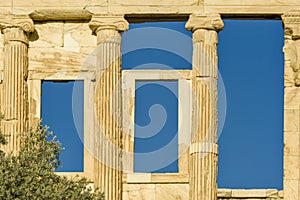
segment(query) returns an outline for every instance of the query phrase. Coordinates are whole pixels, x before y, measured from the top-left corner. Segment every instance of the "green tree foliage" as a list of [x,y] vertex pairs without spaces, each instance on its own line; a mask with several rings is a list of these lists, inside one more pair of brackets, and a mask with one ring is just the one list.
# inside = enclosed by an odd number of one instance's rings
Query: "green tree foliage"
[[[98,192],[99,191],[92,192],[92,188],[88,186],[90,182],[86,179],[77,177],[70,179],[55,174],[55,169],[60,166],[59,158],[59,154],[62,147],[60,143],[56,139],[46,128],[39,127],[35,130],[21,136],[21,145],[19,155],[8,154],[0,156],[0,199],[11,200],[65,200],[69,199],[80,200],[103,200],[103,194]],[[5,144],[5,138],[0,132],[0,143]]]

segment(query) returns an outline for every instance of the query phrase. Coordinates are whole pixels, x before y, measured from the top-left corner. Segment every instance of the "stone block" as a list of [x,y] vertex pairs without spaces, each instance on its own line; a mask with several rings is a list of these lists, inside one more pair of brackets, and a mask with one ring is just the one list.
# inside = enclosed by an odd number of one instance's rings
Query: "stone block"
[[4,44],[4,41],[3,38],[4,40],[3,36],[4,38],[3,34],[0,34],[0,45],[1,51]]
[[[300,5],[300,2],[297,0],[268,0],[270,1],[264,0],[255,0],[251,1],[245,0],[225,0],[227,1],[221,0],[205,0],[205,5],[209,5],[228,6],[232,5],[236,6],[253,5],[264,7],[268,8],[267,7],[267,5],[275,5],[279,6],[290,5]],[[252,11],[255,12],[255,10]]]
[[30,40],[29,47],[33,48],[34,47],[42,48],[45,47],[62,47],[63,45],[63,22],[49,22],[45,23],[36,23],[35,26],[35,32],[30,35]]
[[[125,6],[117,4],[118,5],[111,5],[107,8],[109,13],[120,14],[128,13],[133,14],[145,14],[151,16],[152,13],[157,14],[173,14],[177,15],[179,14],[183,14],[187,15],[194,12],[197,13],[202,13],[203,11],[203,5],[198,5],[188,6],[184,5],[180,6],[176,5],[164,5],[160,6],[156,5],[139,5]],[[157,20],[160,21],[159,17]]]
[[[0,0],[0,3],[1,7],[11,7],[13,3],[13,0]],[[1,11],[3,11],[2,9]]]
[[129,183],[133,182],[131,183],[145,182],[143,183],[148,182],[150,183],[151,181],[151,174],[146,174],[142,173],[140,174],[137,173],[133,174],[127,174],[127,182]]
[[188,183],[189,179],[189,175],[187,174],[183,174],[166,173],[162,174],[152,174],[151,177],[151,182],[156,183]]
[[92,47],[95,49],[96,49],[97,43],[97,37],[93,35],[88,25],[88,23],[70,22],[66,22],[64,25],[64,47],[68,47],[77,48],[79,49],[83,47]]
[[123,190],[122,193],[122,199],[125,200],[129,200],[128,192]]
[[232,195],[232,190],[230,189],[218,189],[217,196],[219,198],[230,198]]
[[[266,6],[258,6],[254,4],[250,5],[245,4],[221,5],[216,5],[210,4],[212,5],[204,5],[204,13],[212,13],[233,14],[263,14],[261,13],[273,15],[276,14],[280,15],[285,12],[295,9],[295,5],[286,5],[266,4]],[[211,3],[214,0],[210,0]],[[228,1],[221,1],[223,2],[227,2]],[[247,1],[250,2],[252,1]]]
[[157,183],[155,192],[156,196],[156,200],[170,199],[175,200],[184,200],[188,199],[189,193],[189,185],[187,184],[158,184]]
[[300,114],[298,109],[285,109],[284,112],[284,131],[291,132],[298,132],[299,130],[299,125],[300,123],[299,118],[299,114]]
[[299,149],[300,133],[298,132],[285,132],[284,135],[284,155],[299,155]]
[[293,87],[295,85],[294,76],[294,72],[292,68],[290,66],[291,62],[290,64],[290,61],[285,61],[284,68],[284,86],[286,87],[285,90],[288,87]]
[[299,180],[292,179],[294,180],[289,179],[285,179],[284,182],[284,195],[283,195],[285,200],[295,200],[299,199]]
[[155,188],[156,188],[155,184],[142,184],[141,187],[140,194],[141,198],[139,199],[144,200],[151,200],[156,199]]
[[139,199],[140,200],[141,198],[141,194],[139,190],[134,190],[129,192],[128,193],[128,200],[135,200]]
[[136,199],[143,200],[155,200],[155,184],[124,184],[123,187],[123,199],[126,200],[138,200]]
[[144,6],[164,6],[169,5],[176,6],[183,6],[196,5],[198,4],[198,0],[184,0],[186,1],[178,0],[163,0],[165,1],[157,0],[144,1],[136,0],[111,0],[110,3],[110,5],[114,5],[129,6],[143,5]]
[[278,192],[278,196],[283,199],[284,195],[284,194],[283,190],[279,191]]
[[92,57],[77,52],[67,51],[62,48],[29,48],[29,70],[45,72],[52,72],[59,73],[57,72],[75,71],[94,70],[95,68],[95,63],[92,62]]
[[266,197],[266,190],[263,189],[259,190],[254,190],[256,189],[252,190],[253,189],[249,190],[245,190],[241,189],[242,190],[232,190],[232,197],[235,198],[264,198]]
[[123,184],[123,189],[124,191],[128,191],[131,192],[129,191],[140,190],[141,189],[141,185],[139,184]]
[[188,174],[189,172],[189,150],[188,146],[187,146],[184,144],[179,144],[179,156],[178,163],[179,173],[184,173]]
[[285,155],[284,158],[284,175],[285,179],[299,179],[299,172],[300,166],[299,168],[300,163],[299,160],[300,162],[299,156],[287,155]]
[[284,91],[284,108],[287,109],[299,109],[300,105],[300,87],[286,87]]
[[14,0],[13,3],[13,7],[16,8],[21,8],[28,9],[28,7],[35,7],[33,8],[42,7],[52,8],[54,7],[61,8],[63,7],[68,8],[72,7],[74,8],[79,7],[83,9],[86,6],[94,3],[107,5],[106,4],[106,0],[82,0],[78,0],[74,1],[70,0],[66,0],[62,1],[58,0],[50,0],[52,1],[44,0],[36,0],[26,1],[18,0]]
[[32,126],[38,125],[34,123],[37,123],[41,116],[41,81],[39,80],[28,80],[28,84],[29,104],[29,117],[30,127],[33,128],[35,128]]
[[4,56],[3,47],[0,47],[0,70],[1,72],[4,68]]
[[269,198],[274,198],[279,197],[279,196],[278,192],[279,194],[278,190],[274,189],[267,189],[266,192],[266,196]]

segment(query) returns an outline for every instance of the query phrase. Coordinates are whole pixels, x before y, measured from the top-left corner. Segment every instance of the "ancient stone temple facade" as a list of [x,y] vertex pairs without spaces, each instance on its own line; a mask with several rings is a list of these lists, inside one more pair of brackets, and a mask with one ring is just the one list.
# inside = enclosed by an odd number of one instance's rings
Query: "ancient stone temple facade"
[[[106,200],[135,200],[188,199],[192,200],[243,199],[295,200],[300,199],[300,65],[300,2],[296,0],[256,0],[252,1],[238,0],[163,0],[151,0],[147,1],[135,0],[82,0],[46,1],[30,0],[26,1],[16,0],[2,0],[0,4],[1,9],[0,22],[1,35],[0,40],[0,110],[3,115],[1,122],[1,132],[10,136],[5,151],[18,152],[20,142],[17,135],[29,129],[41,118],[41,86],[43,81],[84,80],[84,172],[60,172],[60,174],[72,177],[77,174],[88,177],[105,195]],[[217,189],[217,174],[218,149],[217,140],[217,101],[218,57],[217,52],[218,34],[224,27],[222,19],[229,18],[279,19],[283,22],[285,43],[283,49],[284,57],[284,190],[264,189],[245,190],[239,189]],[[180,155],[178,159],[179,173],[134,173],[133,165],[134,139],[134,93],[136,80],[178,80],[179,88],[179,103],[184,106],[179,115],[190,117],[180,117],[181,129],[179,130],[178,143]],[[122,33],[127,31],[130,23],[150,21],[186,21],[186,29],[192,32],[193,49],[192,70],[137,70],[131,71],[122,69],[121,55]]]

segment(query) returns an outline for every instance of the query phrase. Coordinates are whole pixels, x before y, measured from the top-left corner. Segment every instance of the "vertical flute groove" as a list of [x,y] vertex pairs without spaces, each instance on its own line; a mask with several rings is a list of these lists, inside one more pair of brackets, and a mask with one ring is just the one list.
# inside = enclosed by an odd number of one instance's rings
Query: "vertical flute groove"
[[120,143],[121,133],[119,127],[121,123],[118,118],[121,111],[119,107],[121,103],[120,87],[119,82],[121,79],[121,73],[118,72],[121,70],[120,61],[120,51],[121,35],[117,30],[107,29],[97,31],[98,45],[98,69],[98,73],[95,103],[96,107],[96,116],[99,133],[98,137],[95,141],[100,141],[100,145],[96,144],[95,147],[99,153],[97,156],[98,160],[95,161],[95,168],[100,172],[95,174],[95,182],[102,192],[104,192],[106,200],[120,200],[122,195],[121,192],[121,160],[119,151],[121,146]]
[[198,150],[191,152],[190,158],[191,156],[190,183],[190,200],[217,200],[217,187],[216,183],[217,171],[217,167],[216,163],[217,157],[217,110],[217,77],[218,69],[217,71],[216,36],[217,32],[215,31],[203,29],[198,29],[193,32],[194,51],[193,49],[193,69],[192,86],[195,99],[193,102],[192,125],[192,146]]
[[3,30],[4,36],[4,58],[3,81],[3,86],[2,90],[4,97],[1,102],[1,112],[3,113],[4,117],[1,123],[1,130],[3,134],[7,136],[8,144],[3,148],[7,152],[12,152],[16,155],[19,150],[20,146],[20,141],[19,134],[25,133],[29,127],[27,126],[28,120],[28,91],[27,87],[28,53],[28,39],[26,34],[22,29],[18,28],[7,28]]

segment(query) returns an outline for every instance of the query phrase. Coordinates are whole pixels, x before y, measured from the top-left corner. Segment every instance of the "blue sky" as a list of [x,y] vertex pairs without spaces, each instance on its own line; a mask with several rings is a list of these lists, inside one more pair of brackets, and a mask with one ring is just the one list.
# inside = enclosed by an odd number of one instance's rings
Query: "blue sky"
[[225,20],[225,29],[219,33],[219,71],[222,76],[225,87],[227,99],[227,107],[226,120],[219,141],[219,172],[218,181],[219,187],[242,188],[273,188],[282,189],[283,175],[283,55],[282,51],[283,43],[283,30],[281,21],[243,21]]
[[[83,130],[83,116],[84,110],[83,81],[76,81],[76,85],[74,81],[66,82],[60,82],[44,81],[42,84],[42,124],[50,126],[50,130],[56,135],[58,139],[62,144],[65,149],[61,153],[60,158],[62,166],[55,171],[62,172],[66,171],[73,172],[83,172]],[[72,107],[75,106],[76,110],[74,113]],[[76,90],[73,92],[74,85]]]
[[[270,21],[224,20],[225,26],[224,30],[219,33],[219,72],[223,78],[226,95],[226,115],[224,127],[220,132],[219,145],[219,162],[218,187],[223,188],[273,188],[282,189],[283,167],[283,55],[282,51],[283,41],[283,32],[281,21]],[[191,69],[192,51],[192,34],[184,28],[185,22],[161,22],[159,23],[152,23],[130,24],[130,30],[123,34],[122,50],[123,54],[123,69]],[[135,152],[142,152],[153,151],[153,142],[156,148],[171,142],[174,137],[177,142],[178,114],[178,104],[176,100],[177,82],[159,83],[160,87],[154,82],[136,82],[136,87],[140,89],[136,90],[136,125],[141,127],[151,125],[155,118],[160,117],[165,113],[170,117],[162,130],[174,130],[162,132],[156,136],[151,136],[148,141],[136,138]],[[61,157],[63,167],[60,171],[74,171],[83,169],[82,145],[76,131],[71,110],[72,83],[57,83],[43,82],[42,113],[43,124],[48,124],[66,148]],[[176,162],[159,170],[150,170],[144,165],[146,171],[161,172],[175,172],[179,169]],[[148,114],[151,105],[162,104],[165,110],[159,108],[153,120]],[[83,87],[78,87],[78,105],[83,104]],[[143,171],[143,165],[135,165],[136,171]],[[177,148],[171,145],[174,151],[172,156],[176,156]],[[83,135],[83,128],[79,128],[79,135]],[[77,121],[83,121],[83,114]],[[78,106],[79,110],[83,110],[83,106]],[[80,111],[76,115],[80,116]],[[137,132],[136,135],[142,134]]]
[[[178,81],[136,81],[135,108],[135,128],[134,153],[135,151],[134,160],[134,171],[137,172],[170,173],[178,172],[178,97]],[[162,151],[163,147],[167,149],[166,151]],[[151,154],[151,152],[156,152],[156,154]],[[163,159],[157,159],[161,157]]]

